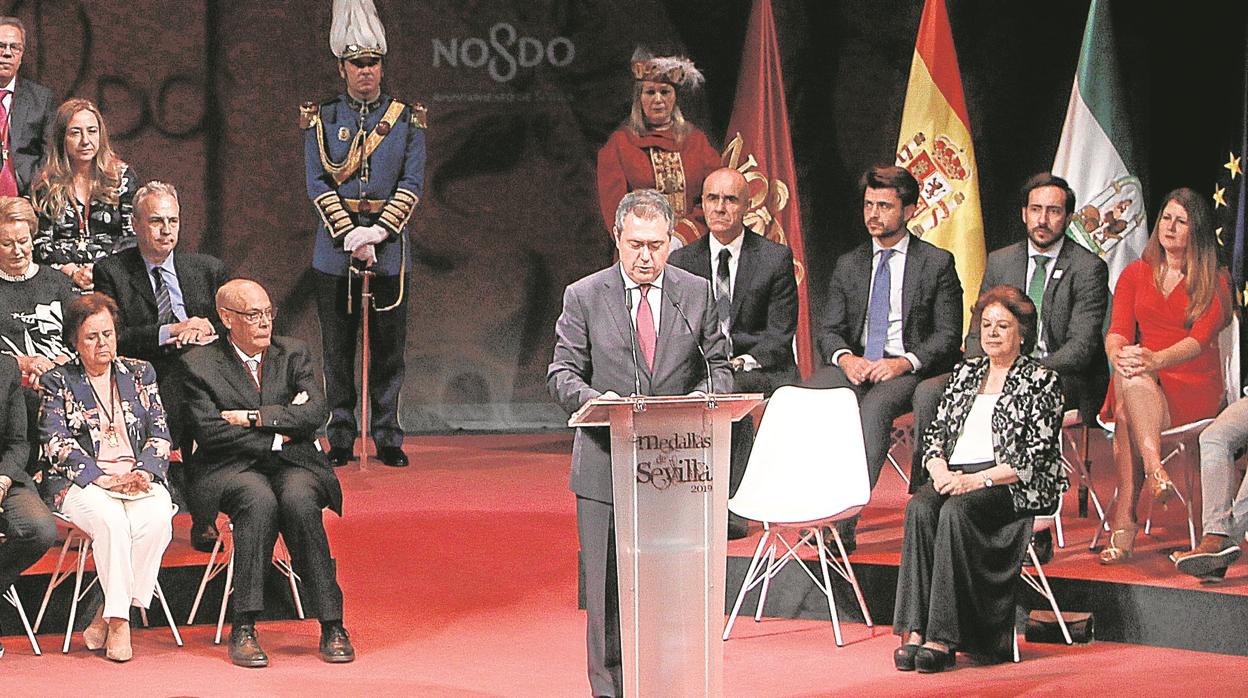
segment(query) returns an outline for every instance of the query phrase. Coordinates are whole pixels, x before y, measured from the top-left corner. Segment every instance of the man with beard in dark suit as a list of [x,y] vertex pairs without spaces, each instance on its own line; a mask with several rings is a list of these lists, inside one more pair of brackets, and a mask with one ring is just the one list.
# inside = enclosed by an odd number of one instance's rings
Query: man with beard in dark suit
[[275,311],[265,290],[253,281],[238,279],[226,283],[216,294],[217,310],[228,335],[225,340],[192,350],[185,358],[187,369],[185,389],[197,444],[190,494],[191,507],[198,517],[214,517],[218,511],[228,514],[233,525],[234,565],[233,619],[228,652],[236,666],[265,667],[269,662],[256,637],[255,621],[263,608],[263,582],[279,532],[287,543],[296,575],[302,579],[310,604],[321,624],[320,657],[330,663],[353,661],[355,653],[342,623],[343,599],[322,518],[325,506],[341,515],[342,492],[332,468],[315,443],[316,433],[329,419],[320,376],[316,375],[307,345],[298,339],[271,335]]
[[[791,249],[756,234],[748,233],[742,221],[749,201],[747,181],[738,170],[723,167],[707,176],[702,189],[702,207],[710,233],[671,253],[671,264],[707,279],[712,286],[721,333],[729,338],[730,366],[734,373],[734,391],[769,395],[782,385],[798,383],[800,378],[794,359],[793,341],[798,319],[797,290]],[[734,496],[748,463],[754,432],[752,418],[748,416],[733,424],[733,436],[729,496]],[[748,533],[745,520],[729,513],[728,538],[742,538]]]
[[[825,364],[808,382],[813,388],[851,387],[858,396],[871,487],[875,486],[888,451],[893,420],[911,409],[911,398],[921,378],[949,371],[957,358],[961,336],[963,297],[952,254],[912,235],[905,226],[917,208],[918,182],[902,167],[877,165],[862,175],[863,219],[871,240],[840,257],[835,264],[818,339],[818,352]],[[847,552],[856,548],[856,518],[837,524]]]
[[18,79],[17,74],[28,46],[24,24],[17,17],[0,17],[0,138],[3,155],[0,164],[0,196],[15,196],[28,194],[32,180],[45,155],[45,132],[56,110],[51,90],[28,79]]
[[[227,278],[223,262],[211,256],[175,250],[180,238],[180,206],[176,189],[170,184],[152,180],[137,191],[133,201],[137,246],[97,262],[94,273],[96,291],[111,296],[119,305],[122,329],[118,345],[120,354],[149,361],[155,369],[175,449],[186,446],[188,425],[182,394],[183,372],[182,356],[189,347],[214,342],[224,329],[216,318],[214,295]],[[194,521],[190,538],[197,549],[210,551],[217,535],[211,521]],[[178,493],[183,496],[187,485],[184,466],[171,467],[170,476]]]

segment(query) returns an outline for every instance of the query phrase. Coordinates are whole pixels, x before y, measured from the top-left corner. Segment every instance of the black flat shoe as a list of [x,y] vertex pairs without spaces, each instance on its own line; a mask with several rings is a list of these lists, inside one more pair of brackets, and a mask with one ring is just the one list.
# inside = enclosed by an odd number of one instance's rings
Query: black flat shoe
[[895,650],[894,655],[894,660],[895,666],[898,671],[914,671],[916,667],[915,664],[915,657],[917,652],[922,646],[918,644],[906,643]]
[[327,455],[329,462],[332,467],[341,467],[346,465],[353,455],[351,448],[332,447]]
[[938,673],[954,667],[956,663],[956,651],[952,649],[943,652],[927,647],[921,647],[915,651],[914,662],[915,669],[920,673]]
[[379,447],[377,450],[377,458],[385,465],[391,467],[405,467],[409,465],[409,460],[406,454],[398,447]]

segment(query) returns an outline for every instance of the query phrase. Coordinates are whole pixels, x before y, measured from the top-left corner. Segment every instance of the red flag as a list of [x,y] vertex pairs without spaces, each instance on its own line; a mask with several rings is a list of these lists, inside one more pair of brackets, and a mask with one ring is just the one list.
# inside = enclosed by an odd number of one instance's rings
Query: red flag
[[796,338],[798,367],[804,377],[812,373],[813,363],[806,265],[801,233],[800,209],[779,50],[770,0],[755,0],[746,35],[734,107],[727,134],[723,159],[724,165],[742,171],[749,185],[750,199],[744,224],[753,231],[791,248],[794,258],[799,304]]

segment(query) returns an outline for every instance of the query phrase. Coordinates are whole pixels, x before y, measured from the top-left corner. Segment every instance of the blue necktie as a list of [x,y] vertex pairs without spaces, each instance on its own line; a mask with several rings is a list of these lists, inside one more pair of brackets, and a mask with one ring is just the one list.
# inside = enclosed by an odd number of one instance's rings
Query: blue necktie
[[883,358],[888,329],[891,288],[891,273],[889,262],[893,249],[882,249],[879,253],[880,259],[874,276],[868,308],[868,329],[864,358],[874,361]]

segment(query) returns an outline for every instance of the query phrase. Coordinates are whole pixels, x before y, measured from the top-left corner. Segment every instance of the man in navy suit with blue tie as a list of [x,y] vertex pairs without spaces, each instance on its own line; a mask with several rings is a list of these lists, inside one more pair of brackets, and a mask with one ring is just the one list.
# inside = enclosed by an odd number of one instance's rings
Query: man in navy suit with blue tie
[[[949,371],[958,357],[962,326],[963,295],[951,254],[911,234],[905,225],[918,207],[918,182],[902,167],[878,165],[866,171],[859,182],[863,195],[863,220],[871,240],[839,258],[834,269],[817,340],[818,352],[824,364],[807,383],[815,388],[851,387],[858,397],[871,486],[876,483],[888,451],[893,420],[911,409],[912,395],[921,378]],[[839,526],[847,551],[856,547],[855,518]]]

